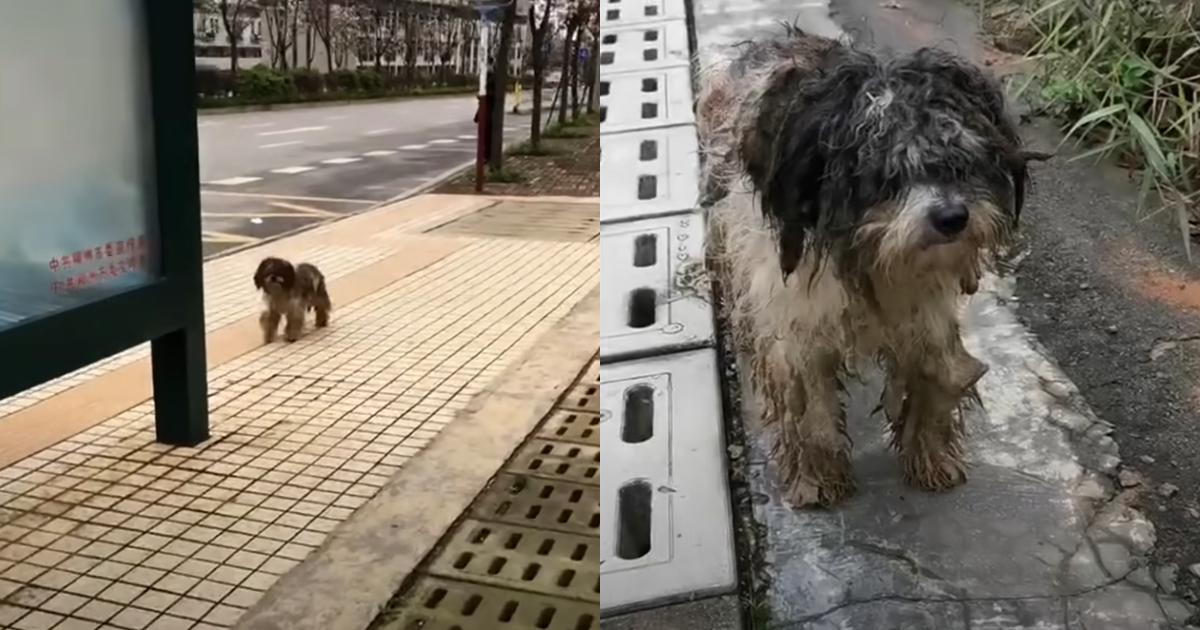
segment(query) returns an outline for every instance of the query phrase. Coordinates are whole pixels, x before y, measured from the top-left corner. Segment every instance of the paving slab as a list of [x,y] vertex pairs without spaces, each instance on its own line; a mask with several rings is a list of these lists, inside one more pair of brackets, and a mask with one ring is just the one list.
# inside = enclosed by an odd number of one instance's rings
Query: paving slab
[[[53,627],[178,628],[201,630],[232,627],[250,607],[395,479],[406,483],[404,470],[512,366],[599,286],[599,250],[595,243],[459,234],[436,237],[429,230],[501,202],[483,197],[427,196],[359,215],[272,243],[268,248],[235,253],[205,264],[211,439],[195,448],[174,448],[155,443],[147,347],[137,348],[0,403],[0,529],[0,626],[22,630]],[[269,254],[314,262],[326,272],[336,309],[331,328],[310,332],[298,343],[263,344],[256,324],[260,302],[249,279],[260,257]]]

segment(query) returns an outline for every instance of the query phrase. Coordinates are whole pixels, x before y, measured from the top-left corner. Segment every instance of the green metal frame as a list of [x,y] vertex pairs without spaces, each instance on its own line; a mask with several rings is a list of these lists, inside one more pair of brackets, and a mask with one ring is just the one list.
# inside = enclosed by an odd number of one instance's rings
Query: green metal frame
[[152,133],[151,187],[155,212],[150,225],[157,227],[157,239],[149,238],[159,263],[160,278],[150,284],[78,307],[31,320],[0,332],[0,399],[10,396],[150,340],[157,441],[173,445],[193,446],[209,438],[206,372],[198,150],[194,86],[193,19],[190,3],[159,0],[140,0],[148,45],[147,54],[150,96],[147,115]]

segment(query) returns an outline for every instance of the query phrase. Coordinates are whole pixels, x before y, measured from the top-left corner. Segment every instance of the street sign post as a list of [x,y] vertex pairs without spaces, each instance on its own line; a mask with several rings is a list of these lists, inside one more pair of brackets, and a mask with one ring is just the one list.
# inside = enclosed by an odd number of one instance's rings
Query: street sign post
[[489,25],[498,21],[505,5],[505,0],[477,0],[477,6],[480,16],[478,54],[478,67],[477,148],[475,191],[482,192],[486,175],[485,160],[487,145],[489,138],[489,122],[491,113],[487,107],[487,78],[489,67]]

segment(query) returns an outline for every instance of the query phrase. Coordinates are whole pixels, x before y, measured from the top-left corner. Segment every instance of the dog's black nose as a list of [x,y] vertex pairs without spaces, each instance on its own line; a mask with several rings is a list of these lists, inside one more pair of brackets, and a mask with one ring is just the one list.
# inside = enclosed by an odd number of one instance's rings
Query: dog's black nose
[[954,236],[962,232],[967,226],[969,219],[969,212],[966,206],[960,202],[944,201],[939,203],[931,209],[929,217],[934,228],[940,233],[946,236]]

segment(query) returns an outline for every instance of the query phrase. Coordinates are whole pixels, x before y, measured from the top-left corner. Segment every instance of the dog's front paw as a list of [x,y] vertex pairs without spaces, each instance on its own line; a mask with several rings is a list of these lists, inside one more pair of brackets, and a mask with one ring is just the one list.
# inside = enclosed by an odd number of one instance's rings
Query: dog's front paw
[[787,490],[786,498],[793,508],[800,509],[810,509],[814,508],[825,509],[836,507],[855,494],[857,488],[854,480],[850,475],[839,479],[827,479],[820,483],[804,479],[799,479],[793,482]]
[[833,508],[855,494],[857,487],[849,454],[838,450],[815,449],[809,445],[801,456],[800,466],[790,476],[785,491],[786,497],[794,508]]
[[918,454],[901,455],[901,467],[905,483],[913,487],[930,492],[944,492],[959,486],[966,482],[967,478],[965,464],[960,458],[949,455],[939,454]]

